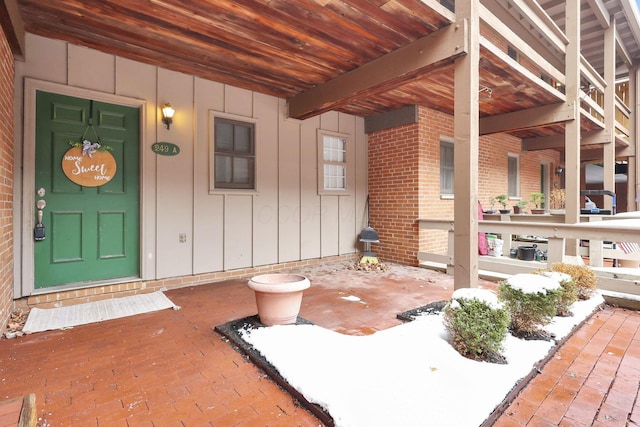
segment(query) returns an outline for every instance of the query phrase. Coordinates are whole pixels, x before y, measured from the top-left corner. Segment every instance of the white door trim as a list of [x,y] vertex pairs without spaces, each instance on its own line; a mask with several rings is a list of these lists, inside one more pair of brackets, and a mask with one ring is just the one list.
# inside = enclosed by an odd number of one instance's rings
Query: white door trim
[[[21,210],[14,208],[14,212],[20,212],[20,219],[14,217],[14,237],[21,242],[14,243],[14,278],[14,298],[25,297],[35,292],[35,275],[33,231],[35,224],[35,142],[36,94],[38,90],[47,92],[137,108],[140,112],[139,124],[140,140],[140,150],[142,151],[146,137],[145,133],[146,115],[146,100],[116,95],[29,78],[25,78],[23,112],[22,168],[16,166],[15,170],[21,170],[21,175],[17,175],[15,181],[21,178],[22,183],[21,187],[16,186],[14,192],[14,200],[15,206],[21,206]],[[143,200],[143,156],[141,152],[140,158],[140,200]],[[140,257],[141,255],[140,270],[141,278],[145,277],[144,265],[141,254],[146,253],[144,246],[144,239],[141,238]],[[140,229],[142,233],[142,219],[146,217],[143,213],[145,206],[141,202],[140,207]],[[16,151],[21,146],[16,143]]]

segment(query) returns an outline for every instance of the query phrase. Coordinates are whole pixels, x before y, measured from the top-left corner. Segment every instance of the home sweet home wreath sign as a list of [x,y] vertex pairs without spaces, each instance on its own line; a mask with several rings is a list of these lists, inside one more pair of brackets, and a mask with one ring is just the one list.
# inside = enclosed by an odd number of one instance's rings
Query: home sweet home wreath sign
[[[96,187],[101,186],[111,181],[115,175],[117,170],[116,160],[111,153],[112,148],[101,144],[100,139],[92,124],[93,106],[93,101],[90,101],[90,111],[88,125],[79,141],[70,141],[69,143],[72,147],[63,155],[62,162],[62,168],[65,175],[73,182],[79,185],[87,187]],[[93,132],[96,142],[93,142],[87,138],[87,133],[90,128]]]

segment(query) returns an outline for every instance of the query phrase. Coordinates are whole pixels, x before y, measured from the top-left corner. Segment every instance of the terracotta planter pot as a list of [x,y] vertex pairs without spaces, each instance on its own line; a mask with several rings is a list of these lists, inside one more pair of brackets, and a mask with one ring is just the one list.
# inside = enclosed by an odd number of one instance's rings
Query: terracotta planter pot
[[250,289],[254,290],[259,319],[262,324],[268,326],[277,325],[292,324],[296,322],[301,305],[302,298],[304,290],[310,287],[310,281],[305,277],[301,275],[278,273],[254,276],[247,282]]

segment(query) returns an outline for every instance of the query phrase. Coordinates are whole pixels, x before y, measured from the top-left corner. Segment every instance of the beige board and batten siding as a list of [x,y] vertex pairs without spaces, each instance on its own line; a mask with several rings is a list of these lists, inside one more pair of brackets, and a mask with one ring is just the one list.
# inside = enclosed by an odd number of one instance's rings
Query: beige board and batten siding
[[[110,100],[138,100],[141,110],[141,186],[141,275],[147,280],[184,276],[351,253],[359,251],[358,233],[367,224],[364,212],[367,184],[367,142],[362,118],[331,112],[304,121],[287,118],[285,101],[274,97],[210,81],[43,37],[26,34],[27,53],[25,62],[16,63],[16,111],[22,112],[24,95],[22,82],[26,78],[38,82],[53,83],[56,92],[89,98],[103,96]],[[256,123],[256,191],[218,191],[213,188],[211,154],[212,120],[216,115]],[[319,129],[345,135],[353,141],[355,160],[347,174],[356,191],[344,196],[318,194],[317,177],[317,145]],[[16,265],[20,266],[33,255],[30,243],[31,219],[16,220],[16,235],[23,236],[16,247]],[[33,289],[33,264],[26,263],[27,267],[16,272],[16,296],[28,295]],[[150,148],[157,141],[172,142],[181,148],[178,156],[157,156]],[[161,122],[159,106],[168,101],[177,110],[171,129],[167,130]],[[34,181],[25,175],[16,187],[16,197],[23,200],[27,191],[21,186]],[[16,166],[24,162],[26,174],[32,174],[34,159],[17,156]],[[18,146],[22,143],[23,123],[16,123]],[[16,209],[16,218],[22,218],[21,212]],[[180,235],[186,236],[186,242],[181,242]]]

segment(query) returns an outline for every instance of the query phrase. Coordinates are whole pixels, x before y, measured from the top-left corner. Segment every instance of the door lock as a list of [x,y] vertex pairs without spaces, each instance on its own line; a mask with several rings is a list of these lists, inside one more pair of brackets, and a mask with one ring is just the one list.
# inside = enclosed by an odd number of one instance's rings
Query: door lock
[[42,222],[43,218],[43,210],[46,206],[46,200],[41,199],[36,202],[36,206],[38,210],[37,213],[37,222],[34,229],[34,240],[41,241],[45,239],[45,227]]

